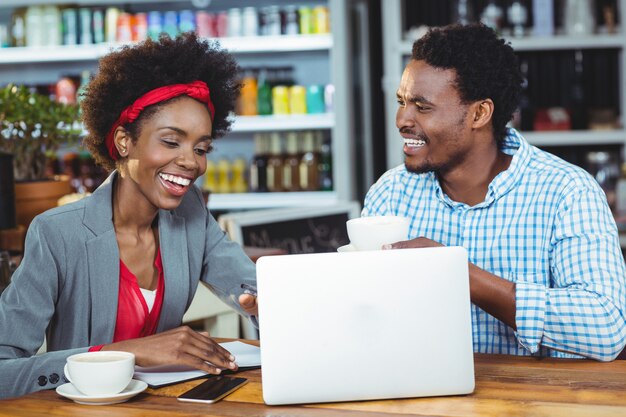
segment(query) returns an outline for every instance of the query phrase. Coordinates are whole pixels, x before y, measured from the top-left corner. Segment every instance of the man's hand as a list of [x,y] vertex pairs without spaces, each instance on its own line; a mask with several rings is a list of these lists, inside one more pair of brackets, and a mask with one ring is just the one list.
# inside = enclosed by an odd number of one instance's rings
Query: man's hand
[[228,351],[212,340],[207,332],[196,332],[185,325],[171,330],[142,338],[132,339],[103,346],[102,351],[111,350],[125,351],[135,354],[135,360],[137,365],[146,367],[162,365],[187,365],[201,370],[211,374],[220,374],[222,369],[238,370],[235,359]]
[[258,316],[258,310],[257,297],[250,294],[245,293],[240,295],[238,300],[241,306],[247,314],[254,316]]
[[[486,271],[469,262],[470,293],[471,302],[517,331],[515,318],[516,316],[516,301],[515,294],[516,288],[515,283],[511,282]],[[383,245],[382,249],[398,249],[415,248],[440,247],[445,246],[440,243],[424,237],[419,237],[411,240],[396,242],[397,243]]]
[[406,241],[402,241],[391,244],[385,244],[382,248],[383,250],[392,249],[421,248],[432,247],[440,247],[445,246],[440,243],[424,237],[419,237]]

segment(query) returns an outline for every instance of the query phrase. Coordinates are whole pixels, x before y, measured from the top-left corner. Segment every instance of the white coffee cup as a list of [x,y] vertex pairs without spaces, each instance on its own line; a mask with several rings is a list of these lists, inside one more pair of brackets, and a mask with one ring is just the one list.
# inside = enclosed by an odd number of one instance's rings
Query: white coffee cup
[[350,242],[357,250],[380,250],[384,244],[389,244],[401,241],[408,240],[409,222],[407,218],[396,216],[373,216],[351,219],[347,221],[347,231]]
[[73,355],[68,357],[64,370],[65,375],[78,391],[89,396],[105,396],[117,394],[124,390],[128,385],[132,379],[134,373],[135,357],[133,353],[118,351],[99,351],[97,352],[87,352]]

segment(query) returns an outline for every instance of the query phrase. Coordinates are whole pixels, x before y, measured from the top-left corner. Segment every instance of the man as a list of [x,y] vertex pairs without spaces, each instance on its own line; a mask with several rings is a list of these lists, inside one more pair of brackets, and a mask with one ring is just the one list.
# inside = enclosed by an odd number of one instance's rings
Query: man
[[513,50],[490,29],[479,24],[466,26],[454,25],[432,30],[413,45],[412,58],[406,67],[397,93],[398,105],[396,124],[404,143],[405,163],[385,173],[369,191],[365,200],[363,216],[398,215],[410,218],[410,240],[389,245],[386,249],[438,246],[464,246],[468,251],[474,346],[476,352],[563,357],[586,357],[606,361],[614,359],[626,344],[626,270],[620,249],[616,226],[601,188],[585,171],[528,144],[519,133],[506,127],[518,103],[522,80]]

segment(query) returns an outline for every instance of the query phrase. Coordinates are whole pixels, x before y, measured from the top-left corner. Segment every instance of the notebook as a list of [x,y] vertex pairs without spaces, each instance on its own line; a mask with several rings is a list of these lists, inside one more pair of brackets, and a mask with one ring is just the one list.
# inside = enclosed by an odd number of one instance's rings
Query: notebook
[[276,256],[259,258],[257,265],[263,396],[267,404],[311,403],[466,394],[474,390],[474,374],[467,252],[461,247],[431,248]]
[[[212,376],[203,371],[190,367],[178,365],[165,365],[167,366],[145,367],[135,366],[134,378],[146,382],[150,388],[158,388],[177,383]],[[220,343],[220,345],[230,352],[235,356],[238,367],[237,371],[224,370],[220,375],[227,375],[250,369],[256,369],[260,367],[260,350],[258,347],[237,341]]]

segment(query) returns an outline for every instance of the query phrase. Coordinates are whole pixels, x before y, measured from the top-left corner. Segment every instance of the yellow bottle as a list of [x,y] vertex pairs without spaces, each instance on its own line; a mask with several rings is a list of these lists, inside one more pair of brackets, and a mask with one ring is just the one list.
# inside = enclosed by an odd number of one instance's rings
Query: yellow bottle
[[229,161],[225,159],[220,159],[217,164],[217,176],[216,193],[231,193],[230,178],[231,165]]
[[210,192],[215,192],[216,188],[216,165],[214,161],[209,159],[207,161],[207,165],[206,170],[204,176],[203,189]]
[[241,158],[236,158],[232,163],[232,171],[231,192],[236,193],[244,193],[248,191],[248,187],[245,178],[246,164],[245,160]]

